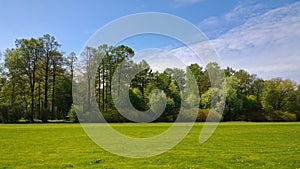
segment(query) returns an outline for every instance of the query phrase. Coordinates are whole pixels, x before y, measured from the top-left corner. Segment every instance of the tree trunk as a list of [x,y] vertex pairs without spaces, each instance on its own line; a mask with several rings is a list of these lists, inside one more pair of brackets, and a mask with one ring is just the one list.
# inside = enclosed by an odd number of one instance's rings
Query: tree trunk
[[105,83],[105,64],[103,60],[102,58],[103,65],[102,68],[102,105],[103,103],[102,108],[103,112],[105,108],[105,99],[104,101],[105,97],[104,99],[105,89],[104,85]]
[[41,114],[41,85],[39,81],[38,88],[38,108],[37,106],[38,111],[38,115],[40,118]]
[[33,122],[34,120],[34,88],[31,87],[31,114],[30,121]]
[[87,111],[89,112],[91,108],[91,102],[90,104],[91,98],[90,100],[91,96],[90,82],[91,80],[90,81],[90,76],[89,74],[87,79],[88,81],[88,86],[87,93],[88,91],[87,105]]
[[44,100],[43,114],[42,117],[43,117],[42,120],[43,122],[47,122],[48,120],[48,85],[49,69],[49,60],[50,60],[49,56],[49,52],[47,52],[46,57],[46,61],[45,74],[45,78],[44,97],[45,97]]
[[31,114],[30,121],[33,122],[34,122],[34,102],[35,98],[34,100],[35,96],[34,98],[35,94],[34,96],[35,84],[35,75],[36,67],[35,63],[33,64],[32,75],[30,80],[31,96]]
[[105,95],[105,111],[107,111],[108,101],[108,83],[109,79],[108,74],[108,70],[106,70],[106,82]]
[[118,98],[120,95],[120,88],[121,74],[121,63],[118,68],[119,69],[118,72],[118,77],[117,82],[118,86],[117,90]]
[[53,66],[53,72],[52,79],[53,77],[52,81],[53,85],[52,86],[52,99],[51,110],[51,114],[53,120],[55,117],[55,110],[54,112],[55,106],[55,92],[56,78],[56,68],[55,64],[57,63],[54,63]]
[[101,108],[101,76],[100,67],[98,70],[98,104],[100,110]]

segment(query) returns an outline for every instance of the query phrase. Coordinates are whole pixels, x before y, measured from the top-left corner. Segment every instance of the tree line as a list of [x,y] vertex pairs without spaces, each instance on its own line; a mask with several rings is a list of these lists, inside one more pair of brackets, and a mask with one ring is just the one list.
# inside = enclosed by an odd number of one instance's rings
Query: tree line
[[15,122],[22,118],[32,123],[36,119],[46,122],[50,119],[65,119],[72,104],[72,76],[73,68],[76,58],[75,53],[73,52],[65,56],[63,52],[59,51],[60,45],[53,36],[46,34],[39,38],[21,39],[17,39],[15,42],[15,48],[7,49],[3,54],[4,58],[1,64],[0,101],[1,99],[0,112],[0,121],[5,122]]
[[[150,109],[161,109],[155,103],[165,98],[165,106],[162,114],[154,121],[175,121],[183,106],[185,112],[192,105],[197,105],[197,121],[205,121],[212,103],[213,105],[212,95],[217,95],[226,99],[222,120],[227,121],[241,120],[246,121],[296,121],[300,119],[300,85],[288,79],[276,78],[269,80],[265,80],[243,70],[235,70],[229,67],[223,69],[216,63],[210,63],[203,67],[195,63],[187,66],[186,70],[175,68],[168,68],[163,71],[155,71],[151,69],[148,63],[144,60],[138,63],[133,62],[134,52],[130,47],[123,45],[114,47],[104,44],[96,48],[86,47],[82,52],[79,61],[74,53],[66,54],[60,51],[60,45],[53,36],[46,34],[39,38],[21,39],[16,40],[15,48],[7,49],[3,54],[4,58],[1,65],[0,94],[0,122],[16,122],[21,119],[31,122],[38,120],[45,122],[49,120],[66,120],[77,121],[72,94],[72,79],[82,78],[88,83],[80,91],[88,94],[83,99],[84,104],[80,108],[88,113],[93,97],[96,101],[99,109],[108,122],[125,122],[130,121],[122,116],[116,107],[120,107],[124,110],[130,111],[127,98],[121,98],[126,91],[129,95],[129,99],[134,108],[144,112]],[[197,83],[199,98],[195,98],[193,94],[185,95],[189,88],[188,82],[192,77]],[[226,83],[226,95],[221,93],[225,91],[219,89],[217,84]],[[95,75],[88,72],[96,62]],[[186,112],[186,122],[192,119]],[[210,78],[220,76],[224,74],[224,78]],[[127,73],[131,71],[138,72],[134,74]],[[74,79],[73,83],[81,83]],[[82,75],[78,70],[83,70]],[[191,76],[186,72],[191,71]],[[220,79],[222,81],[213,81]]]

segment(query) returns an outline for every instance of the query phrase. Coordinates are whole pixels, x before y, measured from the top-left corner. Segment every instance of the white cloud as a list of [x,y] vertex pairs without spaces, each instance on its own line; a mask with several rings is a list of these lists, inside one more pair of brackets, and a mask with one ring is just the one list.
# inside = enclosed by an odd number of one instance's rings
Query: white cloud
[[198,26],[202,30],[207,34],[210,36],[214,37],[214,38],[228,31],[234,27],[238,26],[245,23],[249,18],[252,18],[260,15],[268,11],[273,8],[275,8],[279,6],[282,6],[283,2],[270,3],[269,1],[265,1],[249,0],[245,0],[243,1],[239,1],[237,5],[230,11],[229,12],[219,16],[212,16],[201,21]]
[[246,23],[231,30],[212,42],[216,47],[223,61],[228,65],[237,68],[242,68],[246,69],[252,73],[255,73],[266,78],[280,77],[289,78],[300,82],[300,65],[299,67],[300,59],[300,2],[296,2],[296,3],[269,11],[261,15],[249,19]]
[[262,10],[264,7],[265,6],[261,3],[255,3],[255,1],[240,1],[238,5],[230,12],[224,15],[224,19],[227,21],[233,21],[240,20],[242,16],[243,17],[247,18],[252,17],[258,15],[260,10]]
[[175,8],[179,8],[185,6],[194,4],[205,0],[174,0],[171,5],[171,7]]
[[215,26],[219,24],[220,23],[220,19],[218,17],[212,16],[214,17],[210,17],[203,20],[200,24],[201,27],[202,25],[205,26]]
[[[300,83],[300,6],[300,2],[295,2],[295,3],[270,10],[262,14],[247,19],[245,23],[234,28],[211,41],[211,42],[218,52],[222,62],[223,62],[222,67],[230,66],[236,69],[242,68],[250,72],[267,79],[277,77],[290,78]],[[231,18],[246,9],[235,8],[236,14],[234,13],[227,14],[224,16]],[[203,44],[198,44],[198,50],[204,50],[206,42],[201,43]],[[178,53],[181,53],[185,57],[184,53],[185,47],[174,50]],[[206,52],[206,57],[207,57],[214,53]]]

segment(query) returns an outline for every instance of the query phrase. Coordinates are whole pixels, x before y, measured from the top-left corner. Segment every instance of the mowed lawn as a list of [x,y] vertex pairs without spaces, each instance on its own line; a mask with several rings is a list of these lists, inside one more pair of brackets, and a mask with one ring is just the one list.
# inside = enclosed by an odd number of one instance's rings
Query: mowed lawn
[[[203,123],[196,123],[187,137],[179,144],[172,149],[162,154],[153,157],[141,159],[136,159],[117,156],[110,153],[104,150],[97,145],[88,137],[79,124],[0,124],[0,168],[291,168],[293,169],[300,168],[300,123],[258,123],[236,122],[227,122],[220,124],[211,138],[203,144],[198,143],[199,136]],[[163,123],[141,124],[125,123],[123,124],[110,124],[115,128],[123,133],[140,137],[146,137],[160,133],[169,127],[171,123]]]

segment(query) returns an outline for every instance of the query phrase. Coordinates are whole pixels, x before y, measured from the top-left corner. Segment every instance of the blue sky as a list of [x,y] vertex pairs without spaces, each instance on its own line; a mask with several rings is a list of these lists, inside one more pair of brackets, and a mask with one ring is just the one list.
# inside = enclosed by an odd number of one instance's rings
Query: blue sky
[[[300,55],[300,5],[299,1],[289,0],[246,0],[242,1],[236,0],[132,0],[111,0],[107,1],[95,0],[78,1],[72,0],[0,0],[0,50],[3,51],[7,48],[14,47],[14,41],[18,38],[22,38],[39,37],[46,33],[53,35],[62,45],[61,50],[67,53],[74,51],[78,53],[91,35],[97,30],[112,21],[120,17],[131,14],[142,12],[160,12],[169,13],[183,18],[195,25],[207,35],[211,42],[218,52],[224,66],[230,66],[236,69],[243,68],[251,73],[255,73],[264,78],[269,79],[277,76],[294,80],[300,83]],[[158,48],[176,52],[182,55],[183,59],[188,57],[184,54],[185,49],[180,44],[172,40],[160,37],[150,36],[136,37],[124,42],[136,50],[151,48]]]

